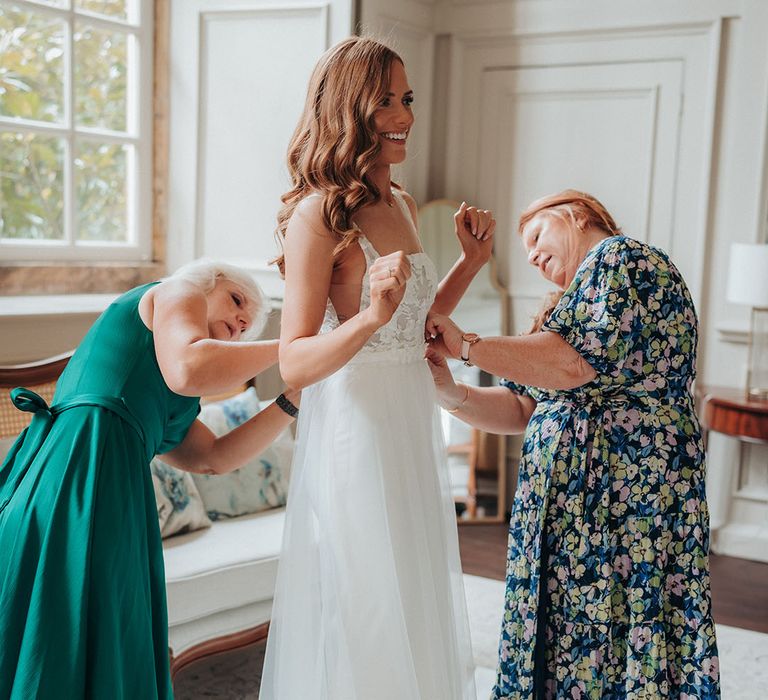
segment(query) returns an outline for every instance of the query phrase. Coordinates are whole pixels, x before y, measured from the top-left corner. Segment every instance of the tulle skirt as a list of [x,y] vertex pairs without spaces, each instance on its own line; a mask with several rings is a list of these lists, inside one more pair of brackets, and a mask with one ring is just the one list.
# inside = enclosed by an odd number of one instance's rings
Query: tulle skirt
[[331,377],[303,391],[285,531],[260,696],[261,700],[475,700],[472,656],[460,564],[455,513],[451,497],[432,379],[420,348],[359,356]]

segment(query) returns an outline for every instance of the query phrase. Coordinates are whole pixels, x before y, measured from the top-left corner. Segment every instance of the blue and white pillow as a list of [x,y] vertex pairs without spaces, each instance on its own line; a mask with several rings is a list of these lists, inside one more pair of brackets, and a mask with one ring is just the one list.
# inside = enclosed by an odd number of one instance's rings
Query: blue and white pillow
[[156,457],[150,465],[160,527],[163,538],[182,533],[209,527],[213,524],[208,516],[200,494],[190,474],[166,464]]
[[[287,496],[289,472],[293,446],[290,430],[286,429],[269,448],[240,468],[226,475],[209,475],[193,474],[192,478],[201,496],[210,520],[215,520],[257,512],[285,505]],[[256,391],[253,387],[231,398],[203,405],[198,417],[217,437],[226,434],[258,413],[261,407]]]

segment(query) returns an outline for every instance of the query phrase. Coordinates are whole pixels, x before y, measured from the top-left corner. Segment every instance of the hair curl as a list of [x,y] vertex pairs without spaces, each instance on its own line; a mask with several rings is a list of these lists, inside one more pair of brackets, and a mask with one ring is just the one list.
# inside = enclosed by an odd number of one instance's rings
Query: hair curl
[[[381,147],[374,119],[375,112],[387,95],[393,61],[403,61],[392,49],[369,37],[351,37],[334,46],[321,57],[311,76],[304,110],[288,148],[287,163],[293,187],[280,198],[283,203],[277,217],[276,237],[281,248],[289,221],[298,203],[313,191],[323,196],[321,210],[323,223],[339,240],[333,255],[338,254],[356,240],[360,234],[352,220],[355,213],[365,206],[379,201],[382,195],[371,178]],[[284,274],[284,254],[273,260]]]

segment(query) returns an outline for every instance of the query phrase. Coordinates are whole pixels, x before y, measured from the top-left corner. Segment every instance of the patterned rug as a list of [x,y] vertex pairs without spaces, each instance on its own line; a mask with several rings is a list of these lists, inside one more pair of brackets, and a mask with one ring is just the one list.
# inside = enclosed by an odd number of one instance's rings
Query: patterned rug
[[[179,674],[175,687],[175,700],[201,700],[208,698],[231,700],[257,700],[265,649],[264,643],[241,650],[219,655],[192,665]],[[768,696],[768,635],[726,626],[718,625],[717,630],[721,662],[722,700],[754,700]],[[500,619],[504,596],[504,582],[474,576],[464,575],[476,669],[478,700],[486,700],[493,684]]]

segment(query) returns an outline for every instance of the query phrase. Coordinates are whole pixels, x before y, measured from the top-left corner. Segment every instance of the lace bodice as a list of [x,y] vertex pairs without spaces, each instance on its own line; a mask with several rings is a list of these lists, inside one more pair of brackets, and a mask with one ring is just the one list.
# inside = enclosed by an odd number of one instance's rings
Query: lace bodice
[[[437,286],[437,273],[433,263],[426,253],[421,252],[408,255],[413,274],[406,284],[406,290],[401,303],[388,323],[377,330],[354,358],[353,361],[389,360],[396,361],[419,359],[423,356],[426,317],[435,297]],[[365,236],[361,235],[358,240],[366,259],[366,270],[363,276],[360,305],[361,310],[370,306],[370,283],[368,273],[371,265],[379,255]],[[328,299],[321,332],[329,332],[340,325],[335,309]]]

